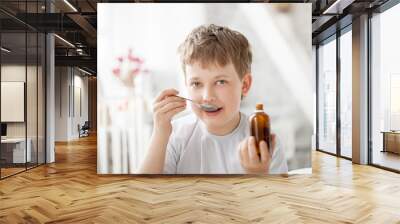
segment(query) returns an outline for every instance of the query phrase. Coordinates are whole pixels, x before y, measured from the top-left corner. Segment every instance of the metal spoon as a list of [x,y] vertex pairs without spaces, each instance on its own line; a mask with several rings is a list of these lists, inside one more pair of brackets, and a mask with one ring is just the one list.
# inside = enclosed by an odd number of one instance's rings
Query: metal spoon
[[177,96],[177,97],[190,101],[201,109],[207,112],[213,112],[218,110],[219,108],[216,106],[209,104],[201,104],[196,102],[192,100],[181,96]]

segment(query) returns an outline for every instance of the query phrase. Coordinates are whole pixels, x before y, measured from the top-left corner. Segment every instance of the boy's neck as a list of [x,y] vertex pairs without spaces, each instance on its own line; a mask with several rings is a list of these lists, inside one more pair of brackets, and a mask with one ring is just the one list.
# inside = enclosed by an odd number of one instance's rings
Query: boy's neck
[[222,136],[226,135],[230,133],[237,128],[240,123],[241,116],[239,111],[232,120],[225,126],[220,128],[216,127],[207,127],[207,131],[212,134],[215,135]]

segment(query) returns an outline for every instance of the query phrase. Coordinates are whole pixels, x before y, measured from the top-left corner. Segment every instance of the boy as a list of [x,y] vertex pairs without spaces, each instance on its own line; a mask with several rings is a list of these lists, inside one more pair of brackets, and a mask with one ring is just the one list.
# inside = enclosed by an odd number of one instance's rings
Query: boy
[[255,138],[249,136],[249,126],[248,117],[239,111],[242,97],[248,94],[252,83],[251,70],[252,55],[249,44],[245,36],[228,28],[212,25],[199,27],[193,30],[179,47],[179,51],[185,76],[185,82],[190,99],[201,104],[212,105],[217,108],[213,111],[205,110],[191,103],[193,113],[173,121],[171,125],[172,117],[186,108],[186,101],[178,96],[178,91],[171,89],[164,90],[158,95],[153,106],[154,116],[154,127],[147,154],[141,166],[139,173],[154,174],[239,174],[244,173],[267,174],[287,174],[287,165],[282,149],[275,142],[275,135],[272,135],[272,147],[271,155],[264,140],[260,144],[261,158],[256,154]]

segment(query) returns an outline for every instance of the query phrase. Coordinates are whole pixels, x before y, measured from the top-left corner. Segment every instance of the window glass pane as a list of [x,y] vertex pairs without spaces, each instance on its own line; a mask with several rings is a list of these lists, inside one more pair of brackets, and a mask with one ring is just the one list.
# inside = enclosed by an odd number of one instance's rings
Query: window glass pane
[[[317,111],[316,113],[317,108],[316,107],[317,103],[316,102],[317,98],[316,87],[316,81],[315,81],[317,73],[317,65],[316,67],[317,62],[317,58],[316,54],[317,54],[316,46],[314,45],[312,45],[312,65],[313,71],[312,69],[314,79],[313,82],[314,87],[313,96],[313,120],[316,121]],[[312,150],[316,150],[316,140],[317,122],[313,122],[313,129],[312,146]]]
[[45,49],[45,36],[43,33],[39,33],[38,38],[38,62],[39,60],[38,67],[38,79],[37,77],[38,83],[38,163],[41,164],[45,163],[45,86],[45,56],[46,58]]
[[318,99],[319,128],[318,133],[319,137],[318,141],[318,145],[319,149],[327,152],[336,153],[336,40],[334,40],[322,45],[318,49],[318,62],[319,66],[318,89],[319,94]]
[[393,169],[400,170],[400,112],[399,108],[400,96],[400,64],[398,60],[398,54],[400,51],[400,34],[398,31],[398,23],[400,20],[400,4],[399,4],[380,14],[374,15],[372,19],[372,103],[372,146],[372,163]]
[[352,156],[352,35],[351,30],[340,37],[340,62],[341,66],[340,79],[340,104],[341,136],[341,155],[351,158]]
[[2,33],[1,35],[1,88],[1,122],[2,126],[1,153],[1,172],[2,178],[25,170],[26,161],[30,159],[30,148],[31,142],[26,140],[25,100],[26,82],[26,32],[12,33]]
[[37,110],[37,88],[37,64],[38,60],[37,53],[37,32],[28,32],[27,35],[27,54],[27,79],[26,83],[27,87],[27,97],[26,101],[27,105],[27,138],[28,142],[31,142],[30,147],[30,158],[27,164],[28,168],[33,167],[37,165],[37,131],[38,133],[37,118],[38,115]]

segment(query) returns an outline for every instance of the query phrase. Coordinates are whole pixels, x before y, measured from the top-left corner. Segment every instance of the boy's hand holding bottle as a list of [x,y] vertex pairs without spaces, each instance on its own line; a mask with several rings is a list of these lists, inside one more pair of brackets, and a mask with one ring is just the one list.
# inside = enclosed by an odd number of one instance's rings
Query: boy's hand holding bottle
[[250,125],[250,134],[251,136],[242,141],[239,146],[240,150],[240,156],[241,164],[247,173],[269,173],[269,167],[275,145],[275,135],[271,133],[270,117],[264,112],[263,108],[263,104],[257,104],[255,113],[252,114],[249,119]]
[[[275,134],[271,134],[271,149],[268,148],[268,144],[264,140],[260,141],[257,147],[256,140],[255,136],[250,136],[243,140],[239,145],[239,155],[242,167],[248,174],[269,174],[269,169],[272,158],[273,152],[274,147],[275,149]],[[260,155],[257,153],[259,148]]]

